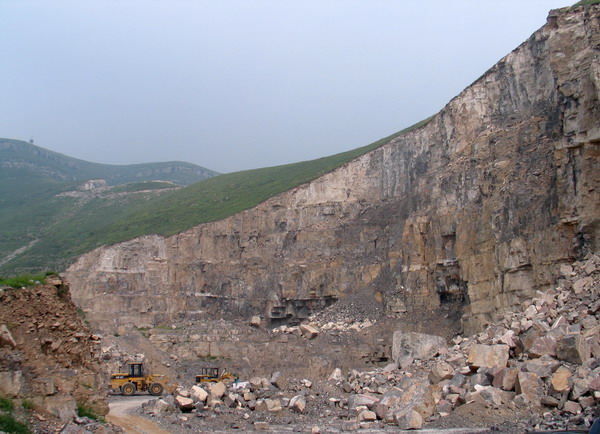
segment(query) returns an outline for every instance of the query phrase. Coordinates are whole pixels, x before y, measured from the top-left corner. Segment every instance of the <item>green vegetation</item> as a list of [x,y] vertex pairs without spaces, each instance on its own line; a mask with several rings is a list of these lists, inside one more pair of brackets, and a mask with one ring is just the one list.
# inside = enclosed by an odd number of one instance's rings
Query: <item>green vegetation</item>
[[47,274],[37,274],[36,275],[28,274],[7,278],[0,278],[0,286],[8,286],[14,288],[30,287],[39,284],[44,284],[46,281]]
[[18,421],[14,418],[12,414],[4,414],[0,413],[0,432],[19,434],[27,434],[31,432],[28,427],[24,424]]
[[86,417],[90,419],[103,421],[103,419],[99,416],[97,414],[92,408],[82,403],[77,403],[77,415],[80,417]]
[[23,399],[21,403],[21,405],[24,409],[29,410],[33,410],[34,408],[34,404],[32,400],[30,399]]
[[14,404],[12,399],[4,397],[0,397],[0,432],[12,433],[21,434],[26,434],[31,432],[28,427],[24,424],[16,420],[13,415],[14,408]]
[[147,181],[145,182],[129,183],[111,188],[110,191],[111,193],[134,192],[151,190],[155,190],[170,189],[178,187],[177,185],[170,182],[158,181]]
[[[255,206],[272,197],[315,179],[331,171],[409,131],[427,125],[431,117],[408,128],[363,147],[331,156],[297,163],[220,175],[177,190],[165,189],[165,183],[136,182],[111,189],[109,193],[117,191],[136,193],[125,195],[108,195],[91,198],[84,202],[74,197],[57,194],[75,189],[74,184],[50,183],[44,193],[30,192],[32,200],[25,200],[17,207],[10,208],[0,216],[0,226],[3,235],[0,239],[0,258],[29,243],[29,247],[4,265],[0,265],[0,272],[32,272],[44,267],[64,269],[78,256],[100,246],[113,244],[145,235],[154,234],[169,236],[189,229],[200,224],[220,220]],[[0,207],[2,204],[2,178],[0,174]],[[148,189],[149,184],[157,189]]]
[[0,397],[0,410],[3,411],[11,413],[14,409],[14,403],[12,399],[5,397]]
[[574,7],[586,5],[590,5],[600,3],[600,0],[582,0],[573,5],[573,7]]

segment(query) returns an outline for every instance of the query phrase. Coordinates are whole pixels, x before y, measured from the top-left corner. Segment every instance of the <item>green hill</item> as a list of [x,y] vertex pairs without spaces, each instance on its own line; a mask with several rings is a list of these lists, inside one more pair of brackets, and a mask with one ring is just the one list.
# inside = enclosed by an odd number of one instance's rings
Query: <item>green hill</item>
[[[317,178],[366,153],[381,146],[401,134],[426,124],[431,118],[363,147],[331,156],[287,165],[251,170],[216,176],[181,189],[163,188],[170,185],[150,184],[132,184],[122,187],[113,187],[84,200],[70,192],[76,187],[76,183],[64,183],[48,184],[43,192],[39,192],[40,201],[27,201],[18,207],[18,216],[0,217],[0,274],[8,275],[18,273],[44,271],[50,269],[61,271],[78,256],[99,246],[112,244],[148,234],[170,235],[181,232],[203,223],[219,220],[255,206],[269,198]],[[20,227],[7,231],[4,223],[6,218],[10,221],[20,220],[30,229],[28,233]],[[7,262],[5,256],[23,246],[29,246]]]
[[[21,268],[17,265],[21,248],[31,247],[53,233],[56,226],[82,212],[91,213],[95,216],[105,216],[102,224],[118,218],[121,212],[139,202],[144,202],[182,185],[187,185],[215,176],[216,172],[189,163],[175,162],[141,164],[120,166],[92,163],[70,157],[18,140],[0,139],[0,228],[0,270],[3,274],[52,267],[62,263],[55,258],[62,257],[62,252],[52,249],[41,252],[36,261]],[[78,190],[81,182],[90,179],[103,179],[107,183],[101,194],[97,191],[87,194]],[[71,191],[79,191],[79,196],[65,194]],[[46,258],[42,256],[50,252],[57,252]],[[14,256],[16,263],[10,260]],[[93,210],[94,204],[99,209]]]

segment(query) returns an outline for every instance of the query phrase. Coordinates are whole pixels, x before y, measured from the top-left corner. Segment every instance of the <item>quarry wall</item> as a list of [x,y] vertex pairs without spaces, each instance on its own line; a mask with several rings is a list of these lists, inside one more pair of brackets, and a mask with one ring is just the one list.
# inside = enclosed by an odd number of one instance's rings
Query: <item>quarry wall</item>
[[305,318],[312,312],[358,291],[381,302],[390,316],[410,315],[415,309],[435,308],[444,303],[460,305],[465,332],[476,331],[507,310],[554,283],[560,265],[598,250],[600,209],[600,6],[590,6],[550,12],[546,25],[456,97],[426,125],[403,135],[326,175],[266,201],[256,207],[223,220],[201,225],[172,237],[148,236],[94,250],[80,257],[66,272],[75,303],[85,311],[91,323],[108,330],[130,322],[141,328],[170,322],[177,318],[207,318],[261,315],[276,323]]

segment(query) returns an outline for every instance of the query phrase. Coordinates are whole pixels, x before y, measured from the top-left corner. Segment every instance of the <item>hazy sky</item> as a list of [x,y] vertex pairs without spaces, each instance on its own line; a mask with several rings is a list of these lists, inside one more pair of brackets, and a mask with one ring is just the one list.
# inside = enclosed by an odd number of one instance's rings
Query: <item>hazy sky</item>
[[545,23],[549,9],[571,5],[577,0],[208,0],[181,1],[87,0],[60,1],[0,0],[0,136],[25,140],[33,137],[37,145],[88,161],[116,164],[182,160],[224,172],[283,164],[321,157],[363,146],[432,115]]

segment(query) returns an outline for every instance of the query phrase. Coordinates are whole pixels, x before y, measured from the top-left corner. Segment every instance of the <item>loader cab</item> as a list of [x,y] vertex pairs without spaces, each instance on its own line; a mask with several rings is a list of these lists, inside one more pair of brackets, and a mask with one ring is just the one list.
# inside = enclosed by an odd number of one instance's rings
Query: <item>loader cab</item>
[[129,363],[129,377],[143,377],[144,375],[143,363]]

